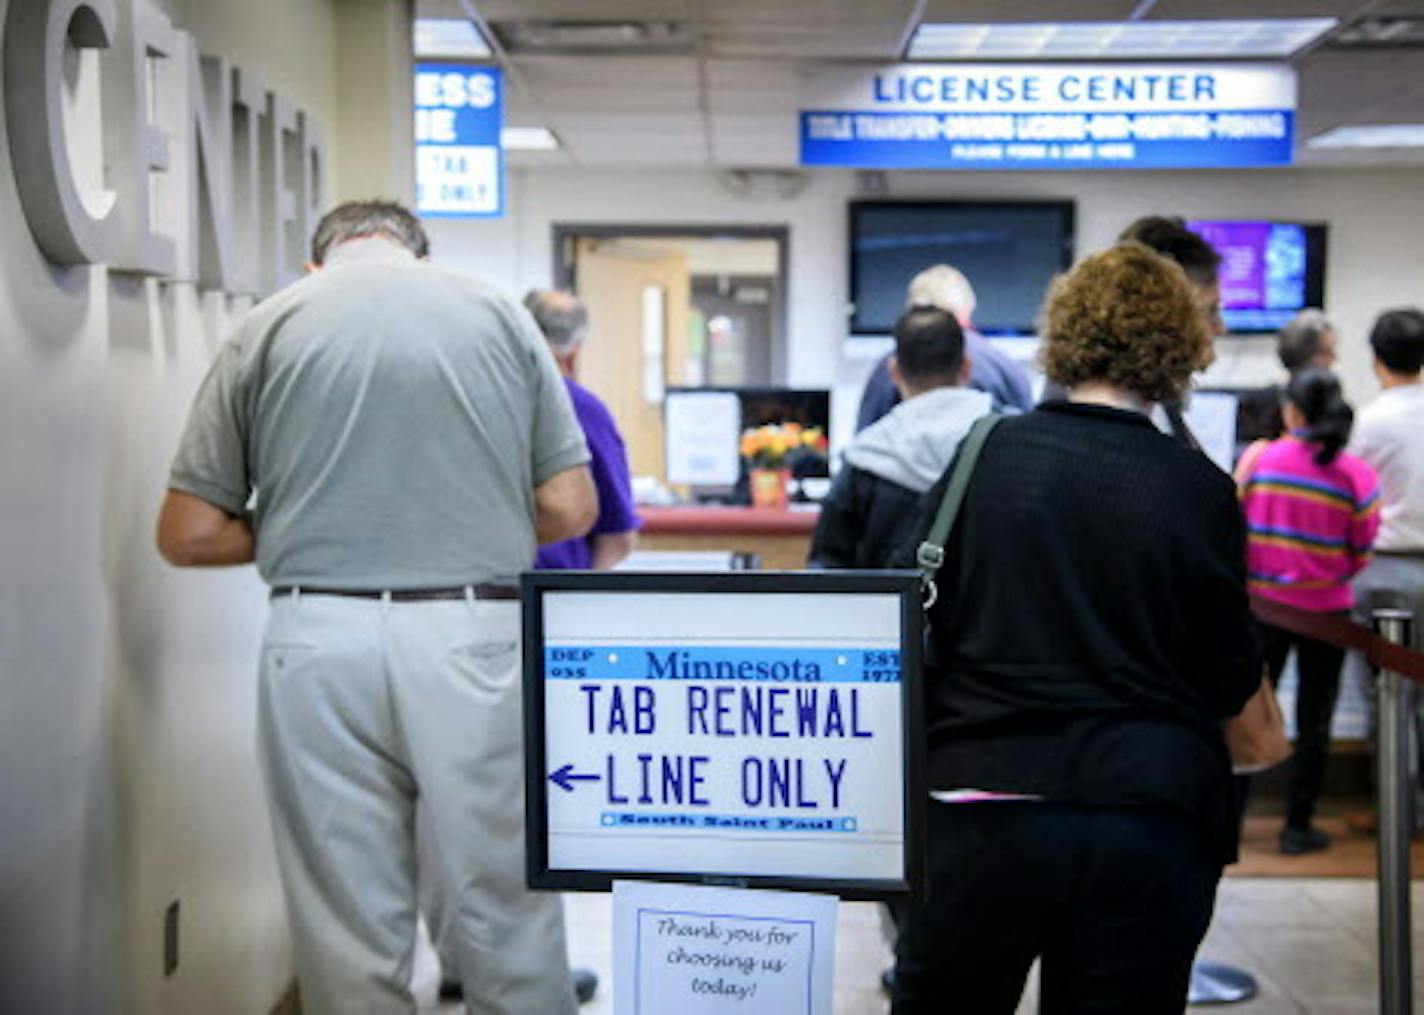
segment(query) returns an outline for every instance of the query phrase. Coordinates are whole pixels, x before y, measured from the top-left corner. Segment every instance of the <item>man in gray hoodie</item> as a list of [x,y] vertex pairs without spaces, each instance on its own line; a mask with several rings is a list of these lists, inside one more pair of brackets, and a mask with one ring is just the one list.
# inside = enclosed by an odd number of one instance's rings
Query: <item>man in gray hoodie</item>
[[888,368],[903,400],[890,413],[857,434],[845,453],[844,464],[822,506],[810,553],[811,566],[827,568],[877,568],[889,566],[906,539],[922,496],[941,477],[973,422],[992,410],[991,395],[964,386],[973,367],[966,353],[964,332],[953,315],[935,307],[914,306],[901,317],[894,329],[896,348]]

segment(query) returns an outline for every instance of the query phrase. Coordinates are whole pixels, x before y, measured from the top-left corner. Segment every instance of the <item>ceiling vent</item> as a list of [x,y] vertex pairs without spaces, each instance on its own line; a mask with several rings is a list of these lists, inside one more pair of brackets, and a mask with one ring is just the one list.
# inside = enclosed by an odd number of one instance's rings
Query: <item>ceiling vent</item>
[[1368,17],[1352,23],[1337,32],[1331,40],[1332,47],[1347,48],[1377,48],[1416,47],[1424,46],[1424,16],[1382,16]]
[[515,55],[687,55],[695,51],[695,38],[688,22],[666,20],[637,21],[633,20],[588,21],[555,20],[515,20],[492,22],[491,27],[506,51]]
[[725,169],[718,174],[719,182],[725,191],[735,196],[756,201],[781,201],[793,199],[803,192],[810,182],[810,174],[798,169],[754,168]]

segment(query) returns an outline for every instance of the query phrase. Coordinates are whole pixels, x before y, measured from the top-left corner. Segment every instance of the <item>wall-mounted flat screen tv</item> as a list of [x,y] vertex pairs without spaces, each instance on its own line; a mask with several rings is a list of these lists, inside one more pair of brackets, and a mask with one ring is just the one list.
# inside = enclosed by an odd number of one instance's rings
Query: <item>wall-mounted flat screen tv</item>
[[1075,208],[1073,201],[852,201],[850,208],[850,259],[851,333],[857,335],[887,335],[905,308],[907,284],[923,269],[943,262],[964,271],[977,293],[974,326],[985,335],[1031,335],[1048,286],[1054,276],[1069,267],[1073,259]]
[[1257,333],[1278,331],[1301,309],[1323,307],[1327,230],[1326,225],[1256,220],[1190,220],[1187,226],[1211,244],[1223,258],[1219,273],[1223,322],[1232,333]]

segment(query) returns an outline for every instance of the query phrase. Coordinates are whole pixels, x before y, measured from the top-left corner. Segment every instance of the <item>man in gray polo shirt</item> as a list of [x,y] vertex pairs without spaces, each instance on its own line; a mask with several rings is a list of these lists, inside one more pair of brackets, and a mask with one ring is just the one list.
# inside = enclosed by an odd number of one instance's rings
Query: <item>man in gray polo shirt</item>
[[428,243],[418,222],[399,205],[366,201],[340,206],[323,219],[313,239],[312,274],[257,306],[219,352],[197,396],[177,451],[159,523],[159,549],[172,564],[189,566],[255,563],[274,591],[259,673],[260,746],[305,1011],[317,1013],[415,1011],[408,987],[416,916],[414,813],[417,796],[426,804],[437,878],[453,912],[452,942],[471,1011],[556,1013],[574,1011],[559,898],[525,890],[518,608],[511,580],[531,565],[537,544],[583,535],[597,516],[587,449],[560,377],[531,318],[515,303],[482,283],[424,263]]

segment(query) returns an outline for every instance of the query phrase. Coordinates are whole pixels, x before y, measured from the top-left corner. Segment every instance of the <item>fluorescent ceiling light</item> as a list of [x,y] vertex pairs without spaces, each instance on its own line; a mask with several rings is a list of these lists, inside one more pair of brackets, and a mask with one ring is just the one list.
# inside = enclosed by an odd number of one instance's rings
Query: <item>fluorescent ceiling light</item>
[[906,56],[910,59],[1024,59],[1254,57],[1289,57],[1339,24],[1335,17],[1291,19],[969,24],[947,23],[923,23],[916,29]]
[[492,50],[483,36],[473,23],[464,19],[449,19],[417,18],[414,22],[413,43],[414,55],[419,58],[445,57],[484,58],[492,56]]
[[560,145],[558,138],[551,130],[543,126],[506,126],[501,131],[501,146],[507,150],[546,151],[559,149]]
[[1424,123],[1414,124],[1365,125],[1337,127],[1311,138],[1306,146],[1313,149],[1369,148],[1411,148],[1424,147]]

